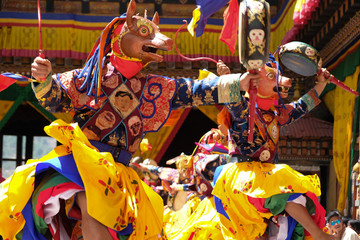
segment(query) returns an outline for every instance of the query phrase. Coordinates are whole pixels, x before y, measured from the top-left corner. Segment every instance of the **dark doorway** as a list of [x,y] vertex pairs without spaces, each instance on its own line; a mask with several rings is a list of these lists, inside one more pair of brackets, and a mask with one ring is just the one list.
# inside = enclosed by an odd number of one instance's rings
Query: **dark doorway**
[[203,135],[212,128],[216,128],[217,124],[211,120],[198,109],[192,109],[176,135],[162,158],[159,163],[160,167],[166,165],[166,161],[179,155],[183,153],[187,155],[191,155],[196,146],[194,142],[198,142]]

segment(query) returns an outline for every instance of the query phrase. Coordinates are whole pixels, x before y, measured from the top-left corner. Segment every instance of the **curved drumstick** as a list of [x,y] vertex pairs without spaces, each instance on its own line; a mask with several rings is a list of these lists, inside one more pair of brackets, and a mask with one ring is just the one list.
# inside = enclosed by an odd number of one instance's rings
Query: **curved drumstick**
[[45,56],[43,52],[42,36],[41,27],[41,13],[40,0],[37,0],[38,20],[39,36],[39,55],[41,58],[45,58]]
[[[39,57],[42,57],[40,58],[45,59],[45,54],[43,52],[43,44],[42,39],[41,22],[41,13],[40,0],[37,0],[38,20],[39,36]],[[46,78],[42,78],[41,77],[40,82],[42,82],[46,81]]]
[[[325,78],[329,80],[329,81],[337,86],[338,86],[343,89],[357,96],[359,96],[359,93],[356,91],[352,89],[339,80],[334,77],[334,76],[329,74],[325,72],[324,75]],[[318,72],[319,75],[322,71],[321,68]],[[325,75],[326,73],[326,77]]]
[[[248,91],[249,95],[249,119],[248,138],[248,142],[253,142],[254,125],[255,119],[255,105],[257,94],[257,90],[255,86],[254,86],[252,82],[250,82],[250,86]],[[254,69],[253,70],[249,70],[248,72],[254,74],[258,73],[258,70]]]
[[211,61],[215,63],[217,63],[217,61],[211,58],[206,57],[190,58],[186,57],[180,53],[177,47],[176,40],[178,33],[187,23],[187,21],[185,20],[182,21],[185,22],[176,32],[175,36],[174,41],[175,48],[178,54],[183,58],[189,61],[201,61],[199,60]]

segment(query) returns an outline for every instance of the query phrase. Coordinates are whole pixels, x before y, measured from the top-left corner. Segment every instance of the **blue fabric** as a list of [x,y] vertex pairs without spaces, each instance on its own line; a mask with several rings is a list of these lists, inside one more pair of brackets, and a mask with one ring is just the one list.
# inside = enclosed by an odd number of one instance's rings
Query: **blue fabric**
[[128,166],[130,161],[133,155],[125,150],[120,149],[119,147],[115,147],[107,144],[92,140],[89,142],[101,152],[110,152],[113,156],[115,161],[123,164],[126,166]]
[[292,235],[295,228],[297,224],[297,221],[290,216],[287,217],[288,221],[288,231],[287,238],[284,240],[291,240]]
[[[39,177],[41,174],[51,169],[55,170],[70,180],[82,187],[84,187],[83,183],[77,169],[73,156],[70,154],[68,155],[52,159],[42,162],[38,163],[36,167],[35,180],[35,188],[41,180],[41,177]],[[23,229],[23,235],[22,239],[30,240],[34,239],[35,240],[46,240],[46,238],[37,231],[34,221],[32,213],[32,205],[31,200],[27,203],[22,211],[25,221],[26,222]]]
[[197,0],[197,5],[200,9],[201,14],[196,29],[196,37],[200,37],[203,34],[208,18],[227,4],[230,0]]
[[28,203],[27,203],[22,211],[23,217],[24,215],[25,222],[24,229],[23,227],[22,239],[27,240],[47,240],[44,236],[39,233],[36,228],[35,225],[32,213],[32,209],[31,198]]
[[[295,228],[297,224],[297,221],[290,216],[288,216],[288,232],[286,240],[291,240],[292,235]],[[302,195],[304,195],[300,193],[296,193],[291,195],[290,195],[288,199],[288,203],[290,201],[292,201],[296,199]]]
[[[228,219],[230,220],[228,215],[223,207],[222,201],[218,197],[214,196],[214,199],[215,207],[217,211],[218,212],[224,216]],[[215,185],[218,178],[225,165],[220,165],[222,166],[217,167],[214,174],[213,185]]]
[[[40,176],[38,175],[51,169],[52,169],[58,172],[62,175],[67,178],[71,181],[84,188],[84,185],[82,180],[77,169],[77,167],[72,154],[61,156],[61,157],[51,159],[37,164],[35,176]],[[32,207],[30,201],[25,207],[22,213],[25,217],[26,223],[24,228],[23,239],[30,239],[39,240],[46,239],[39,233],[37,231],[35,227],[32,215]],[[124,235],[130,235],[133,231],[133,227],[130,223],[126,228],[121,231],[117,232],[117,234]],[[41,179],[35,179],[38,181],[42,180]]]
[[11,72],[8,72],[0,74],[1,75],[6,78],[9,78],[10,80],[23,81],[28,82],[29,80],[30,79],[22,75],[18,74],[10,73]]
[[[72,154],[68,154],[70,155],[67,155],[51,159],[37,164],[36,169],[36,176],[48,170],[52,169],[58,172],[62,175],[67,178],[71,181],[84,188],[84,185],[82,180],[77,169],[77,167],[73,157]],[[39,182],[35,182],[36,187],[38,183]],[[38,179],[38,181],[40,180],[42,179]]]
[[302,193],[295,193],[291,195],[290,195],[288,199],[288,201],[292,201],[303,195]]
[[117,232],[119,235],[130,235],[133,231],[133,226],[131,222],[126,228],[121,231]]

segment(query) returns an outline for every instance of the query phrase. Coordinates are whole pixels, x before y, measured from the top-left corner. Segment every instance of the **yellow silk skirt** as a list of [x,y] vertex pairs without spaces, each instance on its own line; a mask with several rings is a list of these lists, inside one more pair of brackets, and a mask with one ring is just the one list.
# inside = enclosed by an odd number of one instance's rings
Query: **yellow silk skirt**
[[183,208],[178,211],[172,211],[168,209],[165,210],[164,219],[164,229],[166,234],[169,239],[174,240],[194,240],[198,239],[219,240],[224,239],[222,231],[220,219],[221,215],[216,211],[213,197],[207,198],[201,200],[198,196],[187,201]]
[[216,182],[212,193],[221,200],[224,208],[231,221],[221,221],[226,218],[220,219],[224,228],[223,232],[227,232],[227,239],[254,239],[263,235],[267,227],[267,220],[273,215],[269,212],[264,212],[258,211],[256,207],[248,201],[248,197],[257,198],[268,198],[275,195],[283,193],[304,193],[311,192],[318,196],[321,194],[319,177],[316,175],[310,175],[306,176],[296,171],[287,165],[283,164],[275,164],[256,162],[244,162],[240,163],[229,164],[229,167],[224,168]]
[[83,182],[87,199],[88,213],[94,218],[104,225],[117,231],[121,231],[129,224],[133,224],[133,231],[129,238],[138,240],[163,238],[163,211],[164,213],[163,201],[160,196],[156,193],[142,181],[134,170],[119,163],[115,162],[111,154],[107,152],[100,152],[94,147],[90,143],[77,124],[67,124],[61,120],[57,120],[45,128],[45,132],[50,136],[58,140],[62,145],[57,147],[43,158],[30,160],[24,165],[17,168],[13,174],[0,185],[0,233],[4,239],[15,239],[16,234],[20,232],[24,226],[25,222],[21,212],[31,197],[34,190],[34,185],[36,165],[41,162],[54,158],[70,154],[74,157],[77,168]]

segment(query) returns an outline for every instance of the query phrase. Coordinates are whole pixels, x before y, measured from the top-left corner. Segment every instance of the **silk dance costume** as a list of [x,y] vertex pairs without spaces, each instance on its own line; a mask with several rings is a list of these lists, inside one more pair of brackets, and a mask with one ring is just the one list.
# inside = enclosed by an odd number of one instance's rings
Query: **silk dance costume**
[[227,110],[231,113],[232,122],[229,131],[231,138],[230,151],[233,151],[232,157],[236,159],[236,163],[230,163],[217,168],[214,173],[214,188],[212,193],[215,197],[215,205],[229,234],[238,239],[254,239],[264,234],[268,225],[267,219],[274,222],[279,228],[281,217],[286,216],[286,223],[287,239],[302,239],[311,237],[307,231],[291,217],[285,214],[284,210],[287,201],[293,201],[304,206],[320,229],[325,228],[325,211],[318,201],[317,197],[321,196],[320,181],[317,175],[311,175],[305,176],[294,170],[285,164],[276,164],[280,128],[293,122],[307,113],[321,102],[313,88],[296,102],[282,106],[273,106],[268,110],[256,109],[254,139],[253,143],[247,142],[247,116],[243,114],[248,110],[248,103],[244,97],[240,103],[226,105]]
[[[321,195],[320,182],[317,175],[305,176],[285,164],[277,164],[277,156],[280,128],[292,123],[316,107],[320,102],[316,91],[312,89],[297,101],[289,104],[280,105],[274,104],[273,100],[261,103],[262,99],[258,99],[255,119],[254,142],[248,143],[248,111],[249,107],[248,98],[244,95],[238,103],[225,104],[226,110],[221,113],[219,124],[228,126],[227,132],[221,134],[219,129],[211,129],[198,143],[199,149],[193,158],[193,175],[197,193],[206,197],[202,201],[197,203],[187,221],[180,223],[185,213],[180,211],[189,212],[189,206],[185,205],[182,210],[167,215],[165,221],[166,231],[173,240],[186,239],[256,239],[269,234],[275,239],[280,236],[285,237],[280,239],[311,239],[309,233],[298,223],[284,211],[286,203],[291,201],[303,205],[311,216],[315,224],[322,230],[325,226],[325,211],[316,198]],[[224,145],[224,140],[227,136],[228,142]]]
[[[62,144],[42,158],[28,160],[26,165],[18,167],[13,174],[1,184],[0,211],[0,233],[4,239],[68,239],[75,236],[75,230],[81,215],[75,201],[76,194],[85,190],[89,215],[107,227],[114,238],[142,239],[155,239],[164,238],[162,221],[163,217],[163,202],[160,196],[140,180],[135,171],[128,167],[129,161],[138,148],[141,140],[146,133],[158,131],[168,118],[172,109],[227,102],[238,102],[241,96],[239,88],[240,74],[208,78],[197,81],[185,78],[175,79],[152,75],[141,77],[137,75],[143,66],[139,60],[127,57],[119,48],[122,37],[120,31],[124,24],[126,16],[122,16],[113,20],[102,33],[101,40],[97,42],[84,68],[51,76],[43,83],[33,87],[35,94],[42,106],[50,112],[73,112],[73,123],[68,124],[58,119],[45,128],[46,133]],[[138,20],[138,28],[143,30],[149,20]],[[100,87],[95,92],[97,83],[101,83]]]

